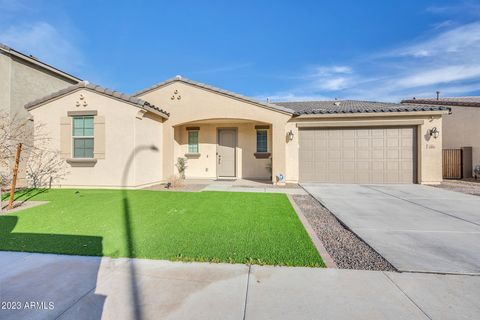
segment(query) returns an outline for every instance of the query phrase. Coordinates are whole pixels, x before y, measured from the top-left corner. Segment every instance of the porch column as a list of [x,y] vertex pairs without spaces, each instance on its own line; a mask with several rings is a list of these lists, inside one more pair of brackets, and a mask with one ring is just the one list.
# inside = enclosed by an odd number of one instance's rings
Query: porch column
[[[286,176],[286,148],[285,123],[281,123],[275,124],[275,122],[272,126],[272,180],[274,184],[285,184]],[[283,175],[283,181],[279,181],[277,175]]]
[[164,123],[163,138],[163,146],[162,150],[163,154],[163,180],[167,180],[174,175],[174,160],[173,162],[174,154],[174,127]]

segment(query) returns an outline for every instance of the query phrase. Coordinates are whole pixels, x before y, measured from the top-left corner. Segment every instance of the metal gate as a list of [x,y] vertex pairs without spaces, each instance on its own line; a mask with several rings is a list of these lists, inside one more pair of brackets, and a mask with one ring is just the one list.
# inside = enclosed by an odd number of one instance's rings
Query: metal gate
[[442,158],[443,162],[443,179],[462,179],[462,149],[443,149],[443,154]]

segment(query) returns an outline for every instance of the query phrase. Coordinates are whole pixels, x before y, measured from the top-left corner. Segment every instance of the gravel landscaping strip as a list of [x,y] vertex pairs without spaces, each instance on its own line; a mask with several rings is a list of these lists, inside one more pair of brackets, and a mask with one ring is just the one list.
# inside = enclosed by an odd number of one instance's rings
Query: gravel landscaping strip
[[328,209],[322,206],[319,202],[309,195],[293,195],[292,197],[295,202],[302,210],[305,216],[310,224],[335,262],[338,268],[347,269],[371,270],[382,271],[397,271],[391,264],[353,233],[344,227]]
[[442,184],[436,185],[432,185],[435,187],[463,193],[480,196],[480,180],[476,180],[478,181],[472,179],[471,181],[465,180],[446,180],[441,183]]

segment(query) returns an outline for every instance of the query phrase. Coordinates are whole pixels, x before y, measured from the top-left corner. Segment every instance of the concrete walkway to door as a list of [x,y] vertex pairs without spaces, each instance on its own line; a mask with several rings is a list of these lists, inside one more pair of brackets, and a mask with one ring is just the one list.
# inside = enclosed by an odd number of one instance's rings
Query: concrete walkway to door
[[353,185],[308,183],[302,186],[326,207],[343,223],[385,258],[400,271],[464,274],[480,274],[480,197],[440,189],[422,185]]

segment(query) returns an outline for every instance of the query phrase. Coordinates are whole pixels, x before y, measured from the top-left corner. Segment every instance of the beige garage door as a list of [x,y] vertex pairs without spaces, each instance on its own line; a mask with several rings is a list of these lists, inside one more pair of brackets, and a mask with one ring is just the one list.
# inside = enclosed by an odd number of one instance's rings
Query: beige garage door
[[299,177],[301,182],[355,183],[416,183],[416,131],[414,127],[398,127],[376,128],[332,128],[324,129],[316,128],[300,129],[299,138],[300,147],[299,152]]

